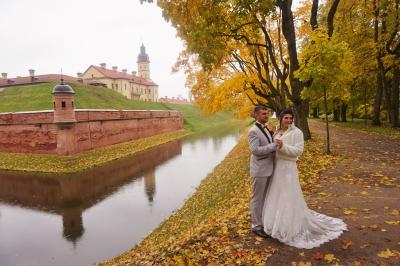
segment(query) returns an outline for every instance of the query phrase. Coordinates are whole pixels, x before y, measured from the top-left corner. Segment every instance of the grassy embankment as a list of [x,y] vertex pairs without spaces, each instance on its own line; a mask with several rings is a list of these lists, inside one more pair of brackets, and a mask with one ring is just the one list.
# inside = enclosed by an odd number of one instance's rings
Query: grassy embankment
[[[249,158],[250,153],[248,147],[247,140],[244,135],[238,144],[200,185],[192,196],[187,200],[182,208],[164,222],[145,239],[131,250],[103,264],[106,265],[264,265],[268,258],[278,249],[275,247],[261,248],[257,246],[263,241],[260,237],[255,239],[253,235],[249,234],[250,223],[249,202],[250,195]],[[338,157],[324,155],[324,145],[322,139],[316,138],[306,142],[305,152],[298,163],[302,186],[305,193],[313,187],[319,171],[322,171],[331,165]]]
[[[95,87],[79,84],[71,84],[76,92],[75,98],[76,108],[87,109],[130,109],[163,110],[174,109],[182,112],[184,117],[184,131],[165,134],[144,139],[132,141],[101,148],[71,156],[41,155],[36,155],[4,153],[0,153],[0,169],[13,170],[47,172],[68,173],[80,171],[85,169],[103,164],[109,161],[118,159],[138,152],[182,137],[191,133],[209,129],[217,126],[221,126],[240,122],[236,120],[228,113],[220,113],[209,117],[205,117],[200,110],[191,105],[186,105],[166,104],[149,102],[133,101],[127,99],[118,93],[109,89]],[[12,87],[0,92],[0,112],[11,112],[24,111],[47,110],[52,109],[51,90],[57,83],[48,83],[29,86],[22,86]]]

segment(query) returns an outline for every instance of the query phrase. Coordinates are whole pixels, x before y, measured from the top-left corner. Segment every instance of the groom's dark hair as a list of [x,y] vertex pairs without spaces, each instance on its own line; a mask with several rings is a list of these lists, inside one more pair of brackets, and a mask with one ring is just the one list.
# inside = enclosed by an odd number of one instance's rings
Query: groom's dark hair
[[253,111],[252,115],[254,118],[256,114],[261,110],[267,110],[269,109],[265,106],[259,105],[255,107]]

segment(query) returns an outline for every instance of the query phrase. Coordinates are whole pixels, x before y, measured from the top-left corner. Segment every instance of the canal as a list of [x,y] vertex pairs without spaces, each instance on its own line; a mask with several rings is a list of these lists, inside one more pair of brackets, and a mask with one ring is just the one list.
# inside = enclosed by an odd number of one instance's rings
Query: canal
[[91,265],[111,258],[128,250],[138,243],[163,221],[176,211],[193,192],[200,183],[238,142],[240,135],[240,128],[225,128],[190,136],[182,140],[171,142],[145,152],[110,163],[100,167],[75,174],[64,175],[21,173],[4,171],[0,173],[0,266]]

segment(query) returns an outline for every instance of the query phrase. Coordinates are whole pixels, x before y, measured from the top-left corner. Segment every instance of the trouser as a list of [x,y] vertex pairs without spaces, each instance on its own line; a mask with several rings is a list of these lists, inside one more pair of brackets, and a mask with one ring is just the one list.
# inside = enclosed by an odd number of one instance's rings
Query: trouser
[[263,224],[262,213],[263,211],[266,194],[269,183],[270,178],[269,176],[265,176],[263,177],[252,177],[252,185],[251,204],[250,202],[251,207],[252,229],[252,230],[256,230],[263,229]]

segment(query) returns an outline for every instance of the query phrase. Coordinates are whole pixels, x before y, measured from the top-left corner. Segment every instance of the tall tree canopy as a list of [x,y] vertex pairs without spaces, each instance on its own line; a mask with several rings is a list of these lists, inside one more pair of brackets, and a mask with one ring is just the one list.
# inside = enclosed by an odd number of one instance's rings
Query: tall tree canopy
[[[189,77],[187,84],[191,89],[197,103],[208,112],[230,109],[238,109],[243,116],[254,104],[262,104],[268,106],[277,112],[290,106],[296,111],[296,123],[302,130],[306,139],[311,137],[307,121],[309,107],[319,107],[319,101],[314,97],[323,87],[327,89],[329,103],[335,114],[341,112],[342,121],[346,121],[347,109],[351,106],[352,116],[372,117],[375,123],[379,125],[383,107],[393,126],[398,126],[399,115],[399,66],[400,44],[399,17],[399,0],[350,0],[346,1],[334,0],[321,1],[315,0],[304,0],[294,9],[292,0],[184,0],[180,1],[158,0],[158,5],[162,8],[164,17],[176,28],[178,36],[185,42],[186,48],[178,62],[176,67],[184,67]],[[318,73],[304,74],[307,69],[313,69],[310,65],[317,58],[323,58],[325,50],[317,49],[315,36],[316,32],[326,32],[325,46],[331,48],[338,44],[346,48],[341,59],[346,64],[338,63],[323,64],[326,75],[331,76],[322,82]],[[350,68],[352,75],[344,76],[337,68],[338,64]],[[295,74],[301,67],[302,74]]]

